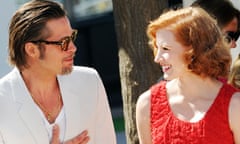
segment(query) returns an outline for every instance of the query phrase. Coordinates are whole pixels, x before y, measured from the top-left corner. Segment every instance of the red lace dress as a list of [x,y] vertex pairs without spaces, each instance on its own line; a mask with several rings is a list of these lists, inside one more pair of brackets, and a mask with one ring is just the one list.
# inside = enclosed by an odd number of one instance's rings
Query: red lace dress
[[182,121],[175,117],[171,110],[167,100],[166,91],[166,82],[161,82],[151,87],[151,127],[152,143],[155,144],[234,144],[233,136],[229,126],[228,115],[229,103],[233,93],[236,91],[234,88],[226,84],[223,85],[218,95],[212,105],[208,111],[205,115],[204,118],[197,122],[192,123],[190,122],[186,122]]

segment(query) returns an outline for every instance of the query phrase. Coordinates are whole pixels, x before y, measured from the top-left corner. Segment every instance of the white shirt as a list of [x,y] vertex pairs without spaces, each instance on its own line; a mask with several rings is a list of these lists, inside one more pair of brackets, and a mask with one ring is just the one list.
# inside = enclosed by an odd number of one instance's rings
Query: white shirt
[[58,125],[60,129],[60,133],[59,138],[62,144],[63,141],[64,143],[64,138],[66,127],[66,117],[64,109],[64,107],[62,107],[62,108],[56,119],[54,123],[50,124],[46,118],[44,114],[40,108],[36,105],[36,106],[41,114],[43,122],[44,122],[45,127],[47,130],[49,138],[49,142],[51,142],[52,136],[52,130],[54,125],[57,124],[58,124]]

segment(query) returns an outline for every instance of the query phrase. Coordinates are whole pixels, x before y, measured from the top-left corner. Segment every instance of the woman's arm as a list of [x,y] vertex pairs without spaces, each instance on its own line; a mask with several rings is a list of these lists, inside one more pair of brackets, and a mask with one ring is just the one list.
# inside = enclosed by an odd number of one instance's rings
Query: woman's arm
[[234,93],[230,102],[229,111],[229,117],[230,127],[233,133],[234,138],[235,142],[235,144],[240,144],[240,92],[235,92],[237,93]]
[[150,118],[150,90],[149,90],[140,95],[140,97],[138,99],[136,107],[136,119],[138,135],[140,144],[152,144],[151,139],[151,135]]

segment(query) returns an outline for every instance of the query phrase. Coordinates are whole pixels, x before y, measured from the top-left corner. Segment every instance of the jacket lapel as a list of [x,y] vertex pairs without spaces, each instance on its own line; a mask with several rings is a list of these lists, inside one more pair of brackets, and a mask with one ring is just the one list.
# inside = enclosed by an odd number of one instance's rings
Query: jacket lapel
[[80,127],[81,125],[79,124],[81,121],[80,115],[75,112],[78,111],[81,109],[81,104],[80,104],[78,99],[77,98],[75,94],[74,96],[74,92],[71,88],[74,84],[75,83],[70,83],[64,82],[64,76],[59,76],[58,79],[59,84],[63,101],[64,105],[65,112],[66,118],[66,125],[65,140],[67,140],[75,136],[77,135],[75,134],[79,134]]
[[[65,139],[67,140],[79,134],[83,131],[86,130],[91,130],[89,129],[94,126],[92,122],[95,118],[94,112],[96,107],[97,107],[97,84],[92,81],[90,77],[86,77],[88,76],[83,74],[79,76],[79,73],[75,73],[73,72],[69,75],[68,76],[66,80],[64,76],[60,76],[59,75],[58,80],[60,87],[63,100],[66,117],[66,126]],[[75,75],[73,74],[78,74],[78,75],[73,76]]]
[[16,69],[13,77],[17,78],[15,79],[17,80],[12,82],[12,87],[15,91],[15,93],[13,93],[13,97],[14,97],[17,103],[19,103],[19,114],[24,122],[26,126],[29,130],[33,138],[38,144],[49,143],[47,131],[45,128],[43,121],[36,106],[35,105],[22,78],[19,71]]

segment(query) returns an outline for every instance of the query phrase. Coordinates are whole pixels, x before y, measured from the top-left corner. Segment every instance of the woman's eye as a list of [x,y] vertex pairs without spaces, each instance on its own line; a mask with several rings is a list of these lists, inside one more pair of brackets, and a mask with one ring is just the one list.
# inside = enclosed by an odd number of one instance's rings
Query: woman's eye
[[166,47],[162,47],[163,50],[168,50],[170,49]]

